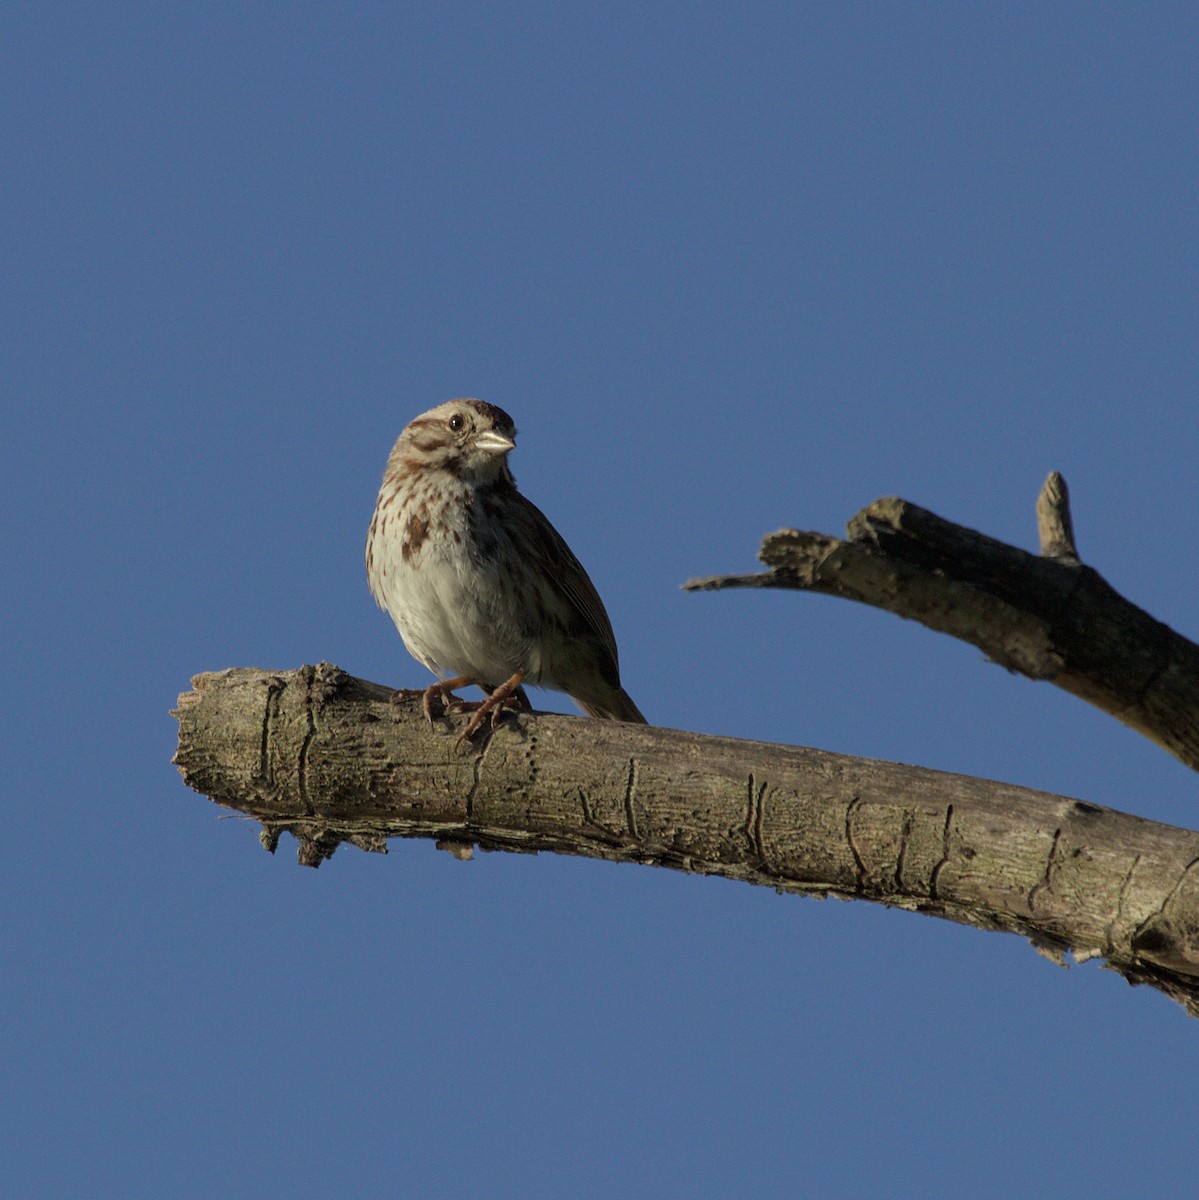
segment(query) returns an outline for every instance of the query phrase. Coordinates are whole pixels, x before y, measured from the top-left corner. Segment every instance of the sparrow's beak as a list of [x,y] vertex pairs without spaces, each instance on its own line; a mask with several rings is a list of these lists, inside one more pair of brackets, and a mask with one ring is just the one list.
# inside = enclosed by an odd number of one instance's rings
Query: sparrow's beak
[[491,455],[500,455],[505,454],[515,448],[515,441],[491,430],[486,430],[479,433],[474,441],[477,449]]

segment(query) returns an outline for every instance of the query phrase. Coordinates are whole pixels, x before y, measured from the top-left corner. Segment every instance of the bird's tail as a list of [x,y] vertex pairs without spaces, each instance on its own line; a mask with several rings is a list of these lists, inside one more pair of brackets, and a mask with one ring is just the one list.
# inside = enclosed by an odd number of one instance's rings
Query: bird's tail
[[601,699],[591,698],[584,700],[574,696],[575,701],[586,714],[595,718],[647,724],[646,719],[629,696],[621,687],[610,692]]

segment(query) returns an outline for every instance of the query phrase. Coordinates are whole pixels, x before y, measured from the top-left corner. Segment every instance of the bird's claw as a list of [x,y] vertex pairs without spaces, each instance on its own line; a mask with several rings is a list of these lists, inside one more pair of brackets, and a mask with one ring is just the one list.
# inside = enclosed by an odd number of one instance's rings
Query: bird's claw
[[481,685],[489,694],[485,699],[478,701],[465,700],[453,692],[452,688],[472,683],[470,679],[459,678],[447,681],[439,681],[423,689],[398,689],[392,692],[391,701],[393,705],[419,697],[424,715],[432,729],[437,717],[461,714],[473,714],[457,740],[461,743],[468,742],[488,718],[491,729],[496,728],[506,712],[532,711],[524,688],[519,685],[519,675],[496,687]]
[[464,701],[441,683],[436,683],[426,688],[403,688],[393,690],[389,701],[393,707],[415,699],[420,699],[422,711],[431,729],[434,725],[437,717],[461,711],[471,711],[483,702],[475,703]]
[[424,690],[422,704],[423,710],[430,727],[433,727],[436,716],[446,716],[466,710],[472,706],[472,702],[466,701],[455,694],[449,687],[442,683],[437,683]]
[[462,711],[473,711],[474,715],[459,736],[459,744],[468,743],[489,715],[491,730],[496,728],[506,711],[520,712],[531,710],[527,696],[520,684],[523,675],[522,671],[497,687],[488,689],[490,693],[486,699],[480,702],[464,702]]

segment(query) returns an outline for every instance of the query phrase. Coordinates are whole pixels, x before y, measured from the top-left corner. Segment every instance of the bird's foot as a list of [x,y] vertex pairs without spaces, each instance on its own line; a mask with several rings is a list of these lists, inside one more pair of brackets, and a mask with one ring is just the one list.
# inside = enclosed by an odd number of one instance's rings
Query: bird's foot
[[525,673],[520,670],[502,684],[490,690],[490,695],[481,702],[458,701],[461,707],[456,711],[470,712],[474,714],[459,737],[459,744],[468,742],[490,715],[490,725],[494,729],[506,711],[529,711],[530,707],[527,696],[520,685]]
[[471,685],[475,681],[469,676],[461,676],[437,682],[424,689],[422,703],[424,713],[431,728],[434,722],[436,709],[440,709],[440,715],[461,711],[463,706],[469,703],[454,694],[455,687]]
[[453,714],[473,714],[459,738],[459,742],[468,742],[490,716],[490,726],[495,729],[505,712],[531,712],[531,706],[524,688],[519,685],[524,673],[519,672],[497,688],[484,683],[478,685],[490,694],[482,701],[468,701],[454,693],[454,688],[476,684],[472,677],[462,676],[435,683],[424,689],[398,689],[392,692],[391,703],[395,705],[419,697],[426,720],[432,728],[437,717]]
[[420,698],[424,715],[431,728],[437,716],[459,711],[467,703],[452,693],[455,687],[465,686],[475,682],[470,677],[458,677],[447,681],[439,681],[424,689],[404,688],[394,690],[390,698],[391,704],[395,706],[413,699]]

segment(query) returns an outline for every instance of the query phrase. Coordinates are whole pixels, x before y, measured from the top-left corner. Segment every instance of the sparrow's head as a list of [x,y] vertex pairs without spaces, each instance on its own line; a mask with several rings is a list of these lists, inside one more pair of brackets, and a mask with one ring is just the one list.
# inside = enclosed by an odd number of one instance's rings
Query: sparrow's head
[[439,405],[411,421],[402,433],[393,453],[412,466],[452,471],[475,483],[490,482],[506,472],[506,455],[515,448],[516,429],[511,417],[502,409],[477,399],[455,399]]

